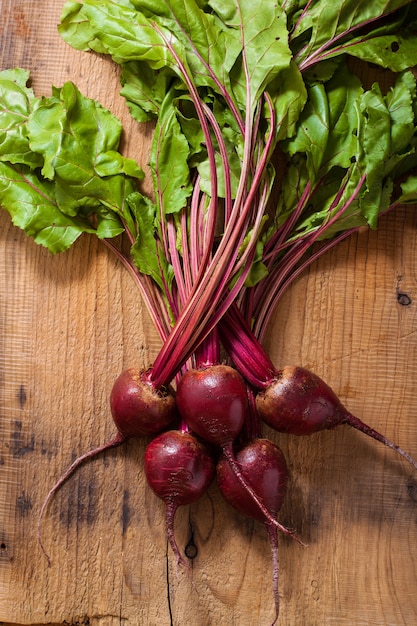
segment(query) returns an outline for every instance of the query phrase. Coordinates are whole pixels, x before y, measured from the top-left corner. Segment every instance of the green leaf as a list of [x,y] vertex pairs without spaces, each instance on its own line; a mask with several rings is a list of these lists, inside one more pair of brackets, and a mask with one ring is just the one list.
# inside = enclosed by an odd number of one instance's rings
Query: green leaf
[[308,94],[309,95],[308,102],[304,110],[301,118],[297,135],[289,145],[289,150],[291,154],[298,152],[304,152],[307,156],[307,163],[310,179],[313,183],[318,180],[319,173],[328,142],[330,127],[330,119],[329,102],[324,85],[317,84],[310,87]]
[[416,80],[414,76],[410,71],[403,74],[399,75],[394,86],[387,93],[386,100],[392,123],[391,134],[391,153],[403,154],[408,151],[414,139],[417,114]]
[[[146,62],[153,71],[168,67],[185,82],[192,82],[198,87],[208,87],[217,94],[229,99],[238,98],[242,112],[246,110],[247,103],[252,110],[266,86],[285,68],[289,66],[291,58],[285,14],[276,0],[256,0],[250,3],[226,0],[203,3],[192,0],[148,0],[116,3],[111,0],[84,0],[83,4],[67,3],[60,25],[60,33],[74,48],[110,54],[114,60],[122,65],[132,61]],[[156,110],[151,103],[153,94],[149,88],[153,75],[148,73],[142,81],[129,78],[127,90],[124,76],[124,94],[137,90],[132,98],[134,115],[141,120]],[[157,87],[157,100],[161,101],[161,83]],[[210,6],[214,12],[204,11]]]
[[122,173],[139,180],[143,180],[144,173],[134,160],[123,157],[117,150],[108,150],[107,152],[99,153],[95,160],[95,170],[98,176],[103,177],[116,176]]
[[154,185],[158,206],[162,215],[178,212],[185,207],[192,190],[190,179],[190,171],[188,163],[189,151],[189,146],[186,138],[182,132],[180,123],[177,118],[177,112],[173,99],[173,95],[169,94],[162,105],[155,130],[152,145],[150,163],[154,181]]
[[132,0],[137,10],[144,13],[150,20],[154,20],[177,38],[180,43],[183,54],[181,58],[189,69],[196,86],[208,86],[217,93],[221,93],[220,85],[224,86],[230,94],[230,72],[242,48],[229,31],[220,29],[218,22],[215,16],[203,10],[201,3],[191,0],[145,0]]
[[[305,9],[295,23],[295,28],[292,34],[292,48],[295,53],[295,59],[303,71],[326,58],[349,51],[352,45],[352,54],[359,56],[367,50],[369,55],[373,57],[373,62],[379,62],[386,67],[390,67],[389,62],[392,50],[386,47],[388,40],[378,42],[378,36],[384,38],[394,31],[397,37],[401,26],[406,32],[407,20],[407,10],[410,0],[375,0],[359,3],[355,0],[344,0],[330,3],[325,0],[318,0],[310,3],[304,3]],[[409,50],[405,44],[407,38],[404,34],[404,51],[408,56]],[[395,64],[399,62],[399,58],[393,57]],[[389,22],[385,19],[390,16]]]
[[38,101],[31,89],[25,87],[29,77],[29,72],[20,69],[0,71],[0,160],[5,162],[26,164],[32,168],[41,167],[43,162],[41,156],[31,150],[27,133],[27,123],[28,117]]
[[53,253],[61,252],[70,247],[82,232],[95,232],[89,220],[64,215],[59,209],[55,199],[53,183],[38,177],[24,165],[19,167],[5,163],[0,163],[0,198],[1,206],[10,213],[13,223],[24,231],[38,243],[46,247]]
[[167,68],[162,68],[159,70],[152,70],[147,63],[139,61],[132,61],[122,65],[121,79],[122,89],[120,93],[126,100],[128,106],[133,118],[139,122],[143,122],[158,116],[163,102],[173,80],[174,75],[171,69]]
[[306,106],[300,116],[296,136],[286,144],[286,150],[291,154],[302,153],[306,155],[309,177],[312,184],[334,167],[348,168],[351,160],[356,157],[358,148],[357,137],[358,119],[357,104],[363,92],[361,85],[357,77],[350,73],[346,68],[342,68],[331,80],[324,84],[316,83],[307,88],[308,98]]
[[43,162],[42,175],[46,178],[53,180],[55,173],[54,164],[56,155],[60,150],[65,128],[66,112],[61,102],[55,98],[43,98],[38,106],[28,119],[27,130],[31,149],[42,157]]
[[285,171],[277,203],[277,207],[275,217],[275,222],[272,229],[271,235],[290,217],[292,212],[295,211],[304,191],[309,184],[309,177],[306,164],[306,158],[304,154],[295,153],[287,162]]
[[368,41],[361,38],[348,42],[341,50],[352,56],[356,57],[364,61],[388,68],[395,72],[400,72],[416,65],[417,53],[417,39],[414,32],[409,32],[406,31],[391,35],[384,35],[375,37]]
[[[207,153],[207,150],[204,144],[205,139],[201,124],[196,115],[193,107],[187,107],[187,97],[181,97],[181,105],[178,105],[177,118],[181,126],[182,132],[186,138],[189,148],[189,161],[191,166],[194,166],[201,160],[199,155],[204,154],[204,159]],[[192,158],[197,155],[196,159]]]
[[233,31],[242,51],[239,61],[232,70],[233,90],[243,109],[254,110],[261,94],[266,89],[268,84],[276,78],[280,71],[289,67],[292,56],[288,44],[288,33],[286,23],[286,16],[281,7],[275,0],[257,0],[237,2],[233,0],[210,0],[210,4],[221,19],[228,31]]
[[126,159],[117,153],[121,134],[121,124],[112,114],[93,100],[84,97],[72,83],[67,83],[60,89],[55,90],[53,97],[42,101],[29,118],[28,127],[31,148],[42,155],[44,159],[43,175],[56,181],[56,196],[61,212],[74,216],[79,213],[86,214],[102,205],[122,215],[125,197],[135,189],[134,179],[126,178],[126,174],[142,179],[143,173],[132,160]]
[[175,43],[176,38],[162,27],[158,28],[141,13],[135,10],[132,4],[126,0],[114,2],[110,0],[84,0],[83,3],[67,2],[64,7],[58,29],[63,39],[76,49],[87,51],[92,50],[96,52],[110,54],[116,62],[121,63],[136,60],[146,61],[154,69],[159,69],[166,66],[176,67],[176,62],[168,47],[166,42]]
[[291,137],[295,134],[298,120],[307,100],[307,93],[303,78],[296,64],[291,62],[288,68],[282,70],[277,78],[268,85],[268,91],[272,97],[275,110],[277,133],[276,141],[281,141]]
[[[122,234],[125,230],[124,224],[122,225],[118,216],[114,211],[110,210],[103,206],[99,206],[95,211],[94,216],[95,233],[99,239],[110,239]],[[136,231],[132,228],[131,228],[131,233]],[[129,223],[126,227],[129,228]],[[128,223],[128,219],[125,221]]]
[[132,257],[135,265],[143,274],[151,276],[155,283],[166,293],[166,289],[171,286],[173,278],[173,270],[162,253],[158,237],[157,226],[157,205],[137,191],[128,197],[127,201],[137,224],[138,232],[136,239],[131,249]]
[[20,70],[0,73],[0,136],[3,140],[0,149],[1,174],[0,203],[11,215],[14,223],[53,252],[64,250],[73,243],[82,232],[94,233],[100,238],[114,237],[124,231],[125,224],[132,234],[136,234],[136,227],[125,198],[136,190],[136,181],[142,179],[144,174],[135,161],[122,156],[118,150],[122,130],[120,122],[108,111],[92,100],[85,98],[72,83],[67,83],[60,89],[54,88],[51,98],[35,98],[32,91],[25,86],[29,74]]
[[370,186],[382,176],[384,169],[384,164],[390,153],[391,125],[391,118],[379,85],[375,83],[370,90],[364,93],[361,99],[360,106],[361,118],[362,122],[359,128],[359,137],[360,143],[363,149],[359,162],[367,173],[367,181]]
[[413,204],[417,203],[417,175],[411,174],[401,185],[401,195],[398,201],[401,203],[408,203]]
[[368,202],[368,195],[374,205],[378,205],[380,211],[389,205],[386,191],[392,188],[391,180],[394,173],[398,175],[403,161],[407,160],[408,165],[415,163],[417,143],[415,136],[415,129],[416,121],[415,110],[416,86],[414,77],[409,72],[398,78],[396,83],[386,96],[382,95],[379,85],[374,84],[371,90],[365,93],[360,101],[361,117],[361,123],[359,127],[359,140],[363,150],[357,161],[367,177],[367,193],[363,198],[363,202]]
[[[416,80],[410,72],[399,75],[394,86],[384,95],[377,83],[365,92],[356,77],[342,67],[326,84],[315,84],[308,87],[308,102],[300,117],[297,132],[293,139],[282,144],[289,157],[289,163],[282,187],[278,205],[277,224],[281,225],[296,212],[300,214],[292,236],[294,239],[305,236],[323,226],[322,238],[328,238],[340,231],[364,225],[376,228],[379,214],[388,208],[395,199],[394,177],[417,165],[416,109]],[[309,192],[307,199],[300,204],[305,190]],[[338,219],[330,225],[329,219],[336,215]]]

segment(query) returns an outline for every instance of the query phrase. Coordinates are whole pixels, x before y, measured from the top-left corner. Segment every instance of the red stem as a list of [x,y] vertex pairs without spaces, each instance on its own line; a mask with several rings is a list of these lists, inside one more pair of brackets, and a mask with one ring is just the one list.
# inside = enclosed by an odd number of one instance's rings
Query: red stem
[[265,523],[271,548],[272,562],[272,581],[275,609],[275,615],[271,626],[275,625],[279,616],[279,607],[280,603],[279,596],[279,555],[278,536],[277,529],[266,521]]
[[345,410],[344,414],[341,420],[341,423],[346,424],[365,434],[381,443],[396,452],[409,462],[417,470],[417,461],[415,460],[399,446],[395,444],[380,433],[360,420],[360,419],[351,414],[349,411]]
[[217,326],[215,327],[199,345],[195,352],[195,362],[197,368],[204,368],[220,363],[220,344]]
[[[365,182],[367,176],[363,173],[355,189],[344,204],[331,215],[332,211],[336,209],[342,197],[348,181],[340,189],[329,208],[329,218],[325,221],[314,231],[295,240],[284,256],[278,259],[275,266],[266,279],[254,287],[255,296],[253,300],[254,304],[253,314],[255,319],[253,331],[257,338],[262,342],[267,324],[275,308],[279,298],[283,296],[282,286],[285,285],[285,290],[292,283],[297,273],[297,265],[312,246],[325,232],[331,226],[339,219],[357,197]],[[357,229],[349,229],[348,234]]]
[[247,386],[248,404],[248,414],[239,437],[239,444],[245,445],[249,441],[262,437],[262,424],[256,405],[256,391],[251,387]]
[[[207,334],[207,329],[205,325],[221,300],[231,278],[240,249],[247,230],[247,224],[253,201],[263,177],[273,143],[274,136],[272,129],[252,182],[251,187],[242,205],[235,200],[231,218],[220,241],[219,245],[204,274],[197,277],[194,293],[190,297],[176,324],[155,360],[152,376],[156,386],[161,386],[170,382],[178,368],[190,355]],[[257,237],[253,235],[245,250],[244,255],[252,254],[256,247]],[[251,269],[247,266],[246,273]],[[242,173],[246,170],[242,166]],[[260,211],[265,208],[261,205]],[[268,104],[272,106],[268,98]]]
[[177,566],[182,565],[187,571],[191,570],[189,565],[182,556],[175,538],[174,525],[175,516],[178,506],[171,500],[167,499],[164,500],[166,512],[166,530],[168,539],[171,547],[176,559]]
[[239,371],[244,377],[255,389],[260,390],[264,389],[270,381],[276,377],[277,371],[274,365],[267,354],[250,329],[243,315],[237,306],[233,304],[221,320],[220,325],[221,340],[227,352]]

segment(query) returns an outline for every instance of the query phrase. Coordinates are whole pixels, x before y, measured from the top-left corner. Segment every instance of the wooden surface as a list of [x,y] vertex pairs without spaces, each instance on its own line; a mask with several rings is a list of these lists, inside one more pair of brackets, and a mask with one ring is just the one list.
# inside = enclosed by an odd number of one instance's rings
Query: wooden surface
[[[69,253],[53,257],[13,227],[7,214],[0,212],[0,620],[8,624],[97,624],[201,626],[228,625],[245,626],[268,625],[273,614],[268,543],[263,526],[239,517],[222,502],[215,484],[203,501],[179,511],[175,528],[182,547],[192,538],[198,549],[190,578],[177,572],[164,535],[163,506],[147,488],[142,471],[144,442],[133,442],[86,465],[60,492],[44,519],[44,540],[53,560],[49,570],[36,542],[37,514],[48,489],[76,455],[110,438],[114,433],[107,401],[113,381],[123,367],[150,364],[159,347],[158,338],[130,279],[108,252],[90,237],[82,238]],[[347,427],[306,438],[287,437],[264,431],[283,447],[293,476],[280,520],[295,527],[309,546],[304,549],[285,537],[280,538],[281,582],[281,626],[404,626],[417,623],[417,473],[390,451]],[[278,309],[268,337],[268,347],[276,365],[295,363],[311,367],[331,384],[352,411],[417,456],[417,213],[410,207],[383,220],[378,232],[364,232],[339,246],[303,275]],[[71,78],[86,95],[98,99],[125,120],[125,152],[146,165],[150,126],[139,135],[118,95],[117,72],[109,61],[71,50],[56,34],[62,0],[2,0],[0,68],[20,66],[31,70],[34,90],[40,95]]]

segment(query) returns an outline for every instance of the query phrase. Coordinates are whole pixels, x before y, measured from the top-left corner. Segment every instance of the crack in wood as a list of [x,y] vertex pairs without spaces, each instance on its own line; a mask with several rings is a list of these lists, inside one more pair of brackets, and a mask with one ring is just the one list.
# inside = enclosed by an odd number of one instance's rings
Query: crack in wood
[[167,546],[166,561],[166,572],[167,594],[167,599],[169,615],[169,622],[170,626],[173,626],[173,618],[171,602],[170,591],[169,565],[169,558],[168,554],[169,546]]

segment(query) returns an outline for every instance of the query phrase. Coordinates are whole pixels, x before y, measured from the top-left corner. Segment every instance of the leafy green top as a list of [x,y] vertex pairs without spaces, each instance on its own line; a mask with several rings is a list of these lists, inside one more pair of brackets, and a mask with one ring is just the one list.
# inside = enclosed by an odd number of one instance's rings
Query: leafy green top
[[[143,196],[138,185],[144,172],[119,152],[121,124],[99,104],[83,96],[71,82],[54,91],[51,98],[37,98],[27,86],[28,74],[20,68],[0,73],[0,202],[18,226],[53,253],[67,249],[81,233],[94,233],[111,247],[135,276],[166,346],[160,360],[159,381],[166,381],[205,338],[237,295],[261,336],[272,307],[293,276],[304,266],[313,243],[329,239],[333,242],[364,224],[375,228],[379,215],[401,202],[417,201],[416,150],[416,81],[410,69],[417,55],[416,4],[405,0],[378,0],[371,3],[275,0],[69,0],[64,6],[59,33],[75,49],[110,55],[121,67],[121,92],[135,121],[156,120],[150,159],[154,192],[152,199]],[[394,86],[385,95],[377,83],[367,90],[346,62],[347,54],[376,63],[398,74]],[[112,239],[124,231],[132,245],[126,256]],[[280,188],[275,208],[269,202],[274,185]]]

